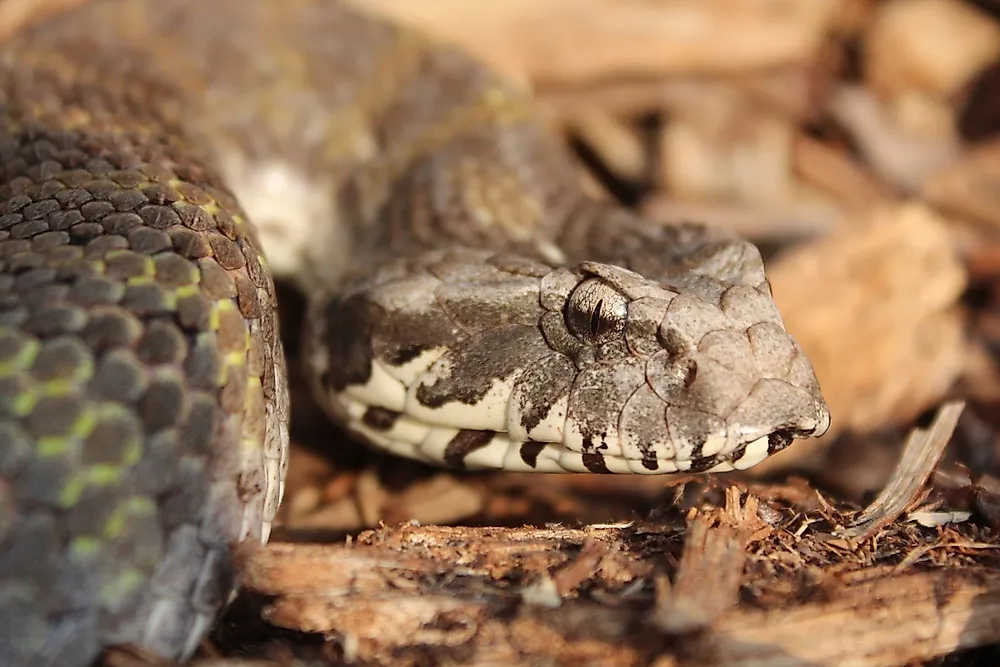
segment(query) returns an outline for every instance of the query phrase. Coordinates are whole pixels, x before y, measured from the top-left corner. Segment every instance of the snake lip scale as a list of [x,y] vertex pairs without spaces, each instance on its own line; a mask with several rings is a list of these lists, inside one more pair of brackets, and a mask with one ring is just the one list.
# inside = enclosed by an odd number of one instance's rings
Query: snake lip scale
[[334,421],[376,447],[436,465],[541,472],[648,474],[745,469],[801,438],[822,435],[831,421],[812,366],[780,320],[757,248],[725,231],[696,223],[656,224],[585,195],[564,146],[542,123],[529,96],[462,51],[333,0],[95,0],[27,28],[0,47],[0,665],[86,667],[108,645],[135,644],[171,660],[187,660],[235,589],[232,545],[266,540],[282,497],[289,450],[287,377],[276,317],[275,277],[292,281],[309,299],[302,361],[314,393]]

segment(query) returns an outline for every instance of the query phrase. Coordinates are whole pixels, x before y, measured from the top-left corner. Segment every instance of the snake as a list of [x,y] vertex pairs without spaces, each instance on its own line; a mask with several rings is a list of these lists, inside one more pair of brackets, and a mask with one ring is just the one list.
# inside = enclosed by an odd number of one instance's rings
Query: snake
[[171,660],[188,660],[238,585],[233,546],[266,542],[283,494],[289,451],[289,389],[276,309],[275,281],[287,281],[307,297],[301,361],[313,393],[335,424],[360,440],[397,455],[456,469],[642,474],[718,472],[749,468],[797,439],[823,435],[831,421],[812,365],[782,323],[757,247],[727,231],[694,221],[655,222],[585,192],[573,157],[526,87],[508,81],[465,50],[336,0],[94,0],[26,27],[0,47],[0,665],[88,666],[109,646],[132,645]]

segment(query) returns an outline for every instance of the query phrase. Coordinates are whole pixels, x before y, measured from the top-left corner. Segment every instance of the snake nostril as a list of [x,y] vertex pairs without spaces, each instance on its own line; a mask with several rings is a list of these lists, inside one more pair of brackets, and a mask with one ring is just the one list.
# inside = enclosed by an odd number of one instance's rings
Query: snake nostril
[[696,380],[698,373],[698,363],[693,359],[687,359],[683,362],[683,384],[685,388],[689,388]]

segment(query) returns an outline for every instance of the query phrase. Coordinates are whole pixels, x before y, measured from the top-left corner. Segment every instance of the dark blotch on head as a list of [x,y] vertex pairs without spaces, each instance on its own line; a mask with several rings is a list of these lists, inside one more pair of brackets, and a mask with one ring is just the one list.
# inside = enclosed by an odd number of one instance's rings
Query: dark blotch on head
[[582,454],[582,461],[587,470],[593,473],[604,474],[610,473],[610,472],[605,463],[603,455],[597,452],[586,452]]
[[[715,456],[706,457],[702,457],[695,455],[692,459],[690,467],[684,472],[695,473],[703,472],[711,468],[720,462],[719,458]],[[741,447],[733,452],[727,459],[734,460],[742,456],[745,447]]]
[[369,407],[364,414],[361,421],[367,426],[378,431],[387,431],[391,429],[401,413],[380,407]]
[[505,379],[534,366],[551,353],[551,349],[539,335],[536,326],[515,325],[483,332],[464,345],[455,347],[448,355],[452,370],[449,376],[439,379],[433,384],[419,384],[414,395],[422,405],[432,408],[436,408],[452,401],[473,406],[487,395],[496,379]]
[[446,446],[443,457],[446,464],[456,468],[465,468],[465,457],[471,453],[489,444],[495,434],[491,431],[475,430],[461,430]]
[[360,293],[341,298],[332,299],[325,306],[323,316],[324,328],[320,343],[329,353],[329,368],[324,379],[337,391],[341,391],[349,385],[363,385],[369,381],[374,354],[371,342],[375,319],[382,316],[381,309]]
[[519,451],[521,459],[529,466],[533,469],[537,467],[537,460],[539,455],[546,445],[545,443],[532,441],[528,441],[521,444]]
[[393,351],[387,359],[390,364],[394,366],[401,366],[415,359],[428,348],[424,346],[416,345],[409,345]]
[[521,412],[521,426],[529,433],[534,429],[551,413],[553,405],[563,396],[568,393],[576,374],[576,370],[571,360],[560,354],[551,355],[526,369],[518,378],[518,388],[526,388],[525,394],[532,399],[519,405]]

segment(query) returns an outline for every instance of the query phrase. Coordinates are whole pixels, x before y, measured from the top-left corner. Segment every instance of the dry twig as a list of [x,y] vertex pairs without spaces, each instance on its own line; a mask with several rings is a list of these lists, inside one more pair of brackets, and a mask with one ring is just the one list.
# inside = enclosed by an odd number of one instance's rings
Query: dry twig
[[901,460],[894,475],[876,499],[861,513],[855,518],[850,527],[843,531],[843,536],[856,541],[864,541],[895,520],[916,503],[921,492],[933,472],[953,434],[964,406],[963,402],[952,402],[944,404],[933,424],[928,429],[914,429],[909,437]]

